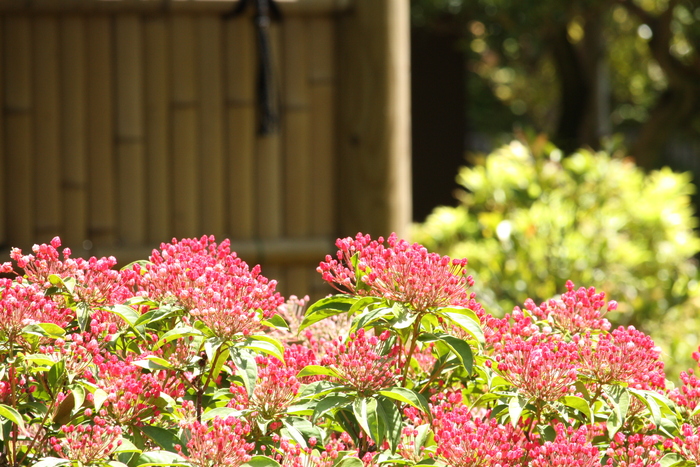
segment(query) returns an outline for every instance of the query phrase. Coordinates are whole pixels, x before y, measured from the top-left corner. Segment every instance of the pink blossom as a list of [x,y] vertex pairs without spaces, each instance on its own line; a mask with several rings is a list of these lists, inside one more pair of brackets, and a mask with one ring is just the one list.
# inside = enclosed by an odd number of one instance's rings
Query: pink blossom
[[[381,236],[376,241],[372,241],[370,236],[358,233],[355,238],[338,239],[335,244],[338,246],[337,259],[327,256],[317,269],[326,281],[341,292],[356,295],[376,296],[409,305],[414,311],[423,312],[437,307],[452,306],[462,306],[474,309],[481,307],[467,290],[473,283],[473,278],[466,273],[467,259],[455,259],[428,252],[426,248],[418,244],[410,244],[393,234],[386,240],[388,247],[384,247],[384,240]],[[357,273],[353,262],[357,261]]]
[[561,424],[557,424],[555,427],[557,434],[554,441],[546,441],[541,445],[531,448],[528,454],[532,459],[528,465],[530,467],[596,467],[600,466],[600,451],[588,440],[589,432],[586,426],[575,429],[571,427],[565,427]]
[[225,419],[214,417],[208,425],[197,421],[184,422],[180,425],[185,431],[188,439],[187,446],[188,454],[182,453],[183,457],[191,464],[196,467],[238,467],[249,461],[251,457],[248,453],[253,449],[254,444],[246,442],[245,438],[250,430],[249,426],[240,420],[231,416]]
[[665,453],[660,448],[665,438],[659,435],[647,435],[640,433],[635,433],[627,436],[619,431],[614,438],[606,452],[608,459],[607,466],[612,467],[660,467],[660,460]]
[[121,438],[122,431],[120,427],[107,424],[103,418],[95,416],[92,424],[72,425],[65,425],[60,428],[65,437],[61,438],[54,437],[49,440],[53,449],[60,457],[73,461],[78,461],[85,465],[89,465],[99,461],[107,461],[116,448],[122,443]]

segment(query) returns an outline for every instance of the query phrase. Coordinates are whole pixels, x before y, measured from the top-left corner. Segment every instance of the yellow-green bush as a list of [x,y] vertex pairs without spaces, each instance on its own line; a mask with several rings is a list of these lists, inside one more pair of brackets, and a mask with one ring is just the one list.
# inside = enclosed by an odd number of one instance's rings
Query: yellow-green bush
[[414,239],[435,251],[469,259],[481,301],[494,313],[509,311],[529,297],[542,302],[565,288],[565,282],[570,279],[578,286],[594,286],[619,302],[619,311],[608,317],[615,323],[635,325],[649,331],[671,356],[687,355],[697,347],[698,321],[695,317],[700,309],[694,301],[698,297],[697,270],[693,256],[700,251],[700,240],[693,229],[697,222],[693,214],[690,196],[694,191],[689,174],[677,174],[666,168],[646,174],[630,160],[583,150],[566,157],[553,145],[538,151],[516,141],[487,156],[475,158],[473,167],[462,167],[457,178],[464,190],[460,192],[458,207],[437,207],[424,224],[416,225]]

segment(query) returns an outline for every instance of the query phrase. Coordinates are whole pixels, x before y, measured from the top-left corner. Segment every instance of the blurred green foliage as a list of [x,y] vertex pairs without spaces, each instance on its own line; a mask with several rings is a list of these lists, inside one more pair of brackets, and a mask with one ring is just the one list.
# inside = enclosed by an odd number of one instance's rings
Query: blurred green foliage
[[529,297],[539,303],[566,290],[565,283],[570,279],[578,286],[594,286],[619,302],[619,310],[607,317],[616,324],[632,324],[650,333],[670,356],[672,374],[691,362],[690,353],[696,349],[699,330],[697,268],[693,258],[700,250],[700,240],[693,230],[697,222],[692,210],[690,196],[695,191],[688,174],[675,173],[666,168],[646,174],[629,159],[581,150],[567,157],[549,142],[541,138],[529,145],[515,141],[486,156],[475,157],[473,167],[462,167],[457,178],[462,188],[458,207],[437,207],[424,224],[415,225],[414,239],[434,251],[469,260],[470,271],[475,277],[478,297],[492,313],[506,313]]

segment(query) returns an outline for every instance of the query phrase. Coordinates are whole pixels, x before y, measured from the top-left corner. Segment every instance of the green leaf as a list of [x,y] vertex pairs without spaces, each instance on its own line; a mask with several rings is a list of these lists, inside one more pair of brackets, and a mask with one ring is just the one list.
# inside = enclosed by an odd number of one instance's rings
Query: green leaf
[[392,400],[381,396],[378,400],[378,405],[377,409],[379,418],[383,422],[384,432],[382,436],[386,438],[389,443],[392,454],[396,452],[397,447],[401,440],[403,426],[401,413]]
[[133,328],[136,322],[141,316],[138,312],[131,307],[123,304],[119,304],[117,305],[107,306],[103,308],[103,309],[120,317]]
[[154,352],[167,343],[180,338],[192,336],[199,336],[203,333],[191,326],[181,325],[183,326],[178,326],[165,333],[154,346],[152,349]]
[[474,337],[482,346],[485,342],[483,331],[480,324],[480,320],[472,310],[465,308],[449,307],[451,308],[441,308],[437,310],[437,313],[446,317],[454,324],[461,328]]
[[527,404],[528,400],[521,395],[518,394],[511,397],[508,406],[508,411],[511,423],[513,427],[516,427],[519,421],[522,414],[524,408]]
[[298,372],[297,378],[308,376],[320,376],[320,375],[332,377],[339,377],[337,371],[332,368],[318,365],[307,365]]
[[234,364],[239,371],[239,374],[242,378],[249,397],[252,397],[253,391],[255,387],[257,379],[258,371],[254,356],[247,349],[237,348],[234,347],[229,349],[231,358]]
[[334,395],[325,398],[321,400],[317,403],[313,413],[312,420],[314,422],[320,417],[326,413],[332,410],[343,407],[347,406],[352,400],[346,396]]
[[94,411],[98,413],[102,406],[109,396],[107,392],[99,388],[96,388],[93,394]]
[[263,335],[252,335],[254,336],[249,336],[243,344],[242,347],[262,352],[275,357],[284,363],[284,348],[279,341],[271,337]]
[[307,443],[304,437],[300,431],[290,423],[287,419],[283,419],[282,421],[284,428],[282,428],[282,435],[292,439],[296,442],[296,444],[304,448],[308,447]]
[[[680,455],[676,453],[666,453],[660,460],[660,467],[678,467],[689,462]],[[689,465],[693,465],[691,462]]]
[[161,307],[156,309],[149,311],[139,316],[137,320],[134,323],[134,328],[142,325],[150,325],[174,315],[175,309],[171,307]]
[[44,354],[31,354],[25,356],[25,360],[40,365],[49,367],[54,365],[53,364],[56,362]]
[[609,396],[609,400],[612,405],[612,411],[606,423],[609,436],[611,439],[622,426],[627,415],[629,407],[629,389],[615,385],[607,385],[605,388],[605,393]]
[[354,457],[345,457],[341,459],[340,460],[340,461],[335,464],[334,463],[334,467],[364,467],[364,463],[358,458]]
[[252,457],[249,461],[242,465],[242,467],[280,467],[280,464],[274,460],[266,456],[257,455]]
[[70,389],[74,398],[74,407],[72,411],[71,410],[71,415],[73,415],[82,408],[85,398],[85,389],[81,385],[75,384],[70,387]]
[[132,442],[127,439],[122,439],[122,441],[120,445],[116,448],[114,452],[117,453],[132,452],[136,452],[141,453],[141,450],[136,447]]
[[380,391],[379,394],[386,397],[408,404],[423,411],[425,414],[430,413],[430,411],[428,403],[424,396],[410,389],[401,387],[394,387],[389,389]]
[[65,362],[62,360],[58,360],[49,370],[47,376],[47,380],[49,384],[52,389],[59,390],[64,383],[63,379],[66,374]]
[[307,398],[316,399],[327,395],[336,392],[343,390],[344,386],[340,384],[327,381],[318,381],[316,382],[304,385],[300,389],[299,394],[300,398]]
[[264,325],[276,329],[287,331],[289,331],[289,325],[281,315],[277,314],[268,319],[260,321]]
[[34,467],[55,467],[67,465],[70,465],[70,461],[62,458],[46,457],[31,465]]
[[230,417],[241,418],[242,414],[241,410],[236,409],[228,407],[218,407],[207,411],[203,413],[201,417],[203,421],[210,420],[217,417],[225,420],[226,418]]
[[189,467],[189,464],[179,455],[175,453],[166,451],[148,451],[141,454],[136,462],[135,466],[144,466],[142,467],[151,466],[185,466]]
[[389,307],[379,307],[381,308],[368,309],[363,312],[354,319],[352,325],[351,329],[354,331],[359,329],[364,328],[372,324],[389,316],[393,316],[393,309]]
[[405,329],[411,326],[415,321],[418,315],[414,312],[402,304],[397,302],[393,306],[394,314],[395,318],[390,321],[390,328],[398,330]]
[[316,302],[309,307],[306,312],[303,320],[299,327],[299,332],[312,325],[328,317],[343,313],[348,312],[355,303],[360,299],[357,297],[342,294],[339,294],[324,298]]
[[577,410],[585,415],[592,424],[593,421],[593,414],[589,405],[587,401],[581,397],[570,395],[566,395],[562,400],[563,404],[576,410]]
[[25,430],[24,422],[20,413],[13,408],[4,404],[0,404],[0,417],[7,419],[16,424],[21,431]]
[[183,443],[181,439],[177,435],[171,431],[160,427],[148,425],[144,425],[138,428],[143,434],[149,438],[164,450],[172,452],[176,451],[175,445],[180,445],[184,451],[186,449],[186,443]]
[[172,364],[168,361],[160,357],[154,355],[146,356],[144,360],[133,361],[132,364],[141,367],[145,369],[153,369],[157,370],[170,369],[172,368]]
[[419,341],[426,342],[431,342],[438,341],[444,343],[460,361],[469,374],[471,374],[473,365],[473,354],[471,348],[468,343],[456,337],[443,333],[425,333],[419,337]]
[[65,330],[57,325],[53,323],[37,323],[25,326],[22,330],[22,334],[32,334],[44,337],[47,337],[55,339],[58,338],[62,338],[65,334]]
[[353,404],[353,412],[358,422],[367,435],[378,445],[382,445],[383,439],[382,427],[380,426],[381,422],[377,412],[377,401],[372,398],[362,397],[355,400]]

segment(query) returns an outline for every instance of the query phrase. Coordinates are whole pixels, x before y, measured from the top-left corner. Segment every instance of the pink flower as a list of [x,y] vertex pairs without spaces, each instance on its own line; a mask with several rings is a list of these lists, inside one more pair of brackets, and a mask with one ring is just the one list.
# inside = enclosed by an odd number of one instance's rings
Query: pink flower
[[339,249],[337,259],[327,256],[317,269],[326,281],[341,292],[357,295],[382,297],[389,300],[407,304],[415,311],[422,312],[436,307],[455,306],[469,307],[473,309],[481,307],[467,290],[473,283],[473,278],[466,273],[467,259],[452,259],[428,252],[426,248],[418,244],[410,244],[393,234],[386,240],[388,247],[384,247],[384,239],[380,236],[377,241],[372,241],[370,236],[358,233],[355,239],[349,238],[339,239],[335,242]]
[[532,459],[528,465],[530,467],[596,467],[600,466],[600,451],[588,440],[588,428],[583,426],[576,430],[571,427],[565,427],[561,424],[554,426],[557,433],[555,441],[547,441],[540,445],[530,449],[529,455]]
[[606,452],[608,459],[607,466],[612,467],[659,467],[661,458],[663,457],[664,453],[660,448],[665,438],[659,435],[646,435],[641,433],[637,433],[626,436],[622,433],[618,431]]
[[246,442],[245,436],[250,432],[250,426],[231,416],[225,419],[218,417],[213,418],[209,425],[195,421],[182,423],[181,427],[188,433],[187,454],[182,453],[183,457],[190,463],[197,467],[237,467],[249,461],[252,457],[248,454],[253,448],[255,444]]
[[202,322],[219,337],[228,340],[258,332],[262,329],[261,319],[271,317],[284,300],[275,290],[276,283],[260,275],[260,265],[249,269],[247,264],[230,251],[230,242],[226,239],[218,246],[214,241],[214,236],[198,239],[173,240],[171,244],[161,244],[161,251],[154,251],[143,272],[138,265],[135,270],[140,274],[138,281],[139,288],[152,299],[160,301],[173,301],[185,308],[186,312]]
[[116,448],[122,443],[121,438],[122,429],[118,426],[108,425],[103,418],[95,416],[92,424],[70,425],[60,427],[66,437],[62,438],[51,438],[50,442],[54,451],[61,457],[73,461],[78,461],[85,465],[89,465],[99,461],[107,461]]
[[339,374],[338,381],[356,390],[362,395],[371,395],[382,389],[393,386],[399,374],[398,366],[400,345],[388,348],[389,331],[385,331],[381,336],[367,335],[363,329],[359,329],[356,334],[351,334],[344,343],[339,340],[334,340],[325,346],[326,354],[321,363],[331,367]]
[[580,356],[579,366],[582,372],[598,384],[603,385],[615,382],[624,382],[637,389],[650,389],[663,388],[665,384],[664,364],[660,360],[661,352],[650,337],[631,326],[627,328],[619,327],[611,333],[603,333],[593,336],[589,334],[583,336],[575,335],[574,340],[578,345]]
[[432,408],[433,425],[437,449],[436,454],[447,462],[450,467],[497,467],[520,466],[526,452],[523,446],[525,439],[520,429],[514,428],[510,424],[506,425],[499,424],[495,418],[485,418],[473,416],[461,400],[461,394],[455,394],[450,396],[448,401]]
[[603,292],[597,293],[594,287],[587,289],[582,287],[575,291],[573,281],[566,281],[567,291],[558,299],[553,299],[546,302],[537,307],[532,300],[526,301],[525,307],[537,317],[544,320],[550,319],[555,327],[571,334],[597,329],[610,330],[610,322],[603,317],[607,312],[615,310],[617,306],[616,301],[604,302],[605,296]]
[[682,437],[677,437],[672,440],[666,442],[666,447],[670,448],[675,452],[679,454],[686,459],[697,464],[700,463],[700,433],[697,428],[689,424],[684,424],[681,428]]
[[576,346],[561,340],[559,336],[553,335],[536,334],[527,340],[517,336],[505,343],[497,354],[495,358],[498,363],[498,368],[505,378],[528,397],[548,401],[555,401],[569,393],[577,379],[577,369],[576,365],[578,358]]

